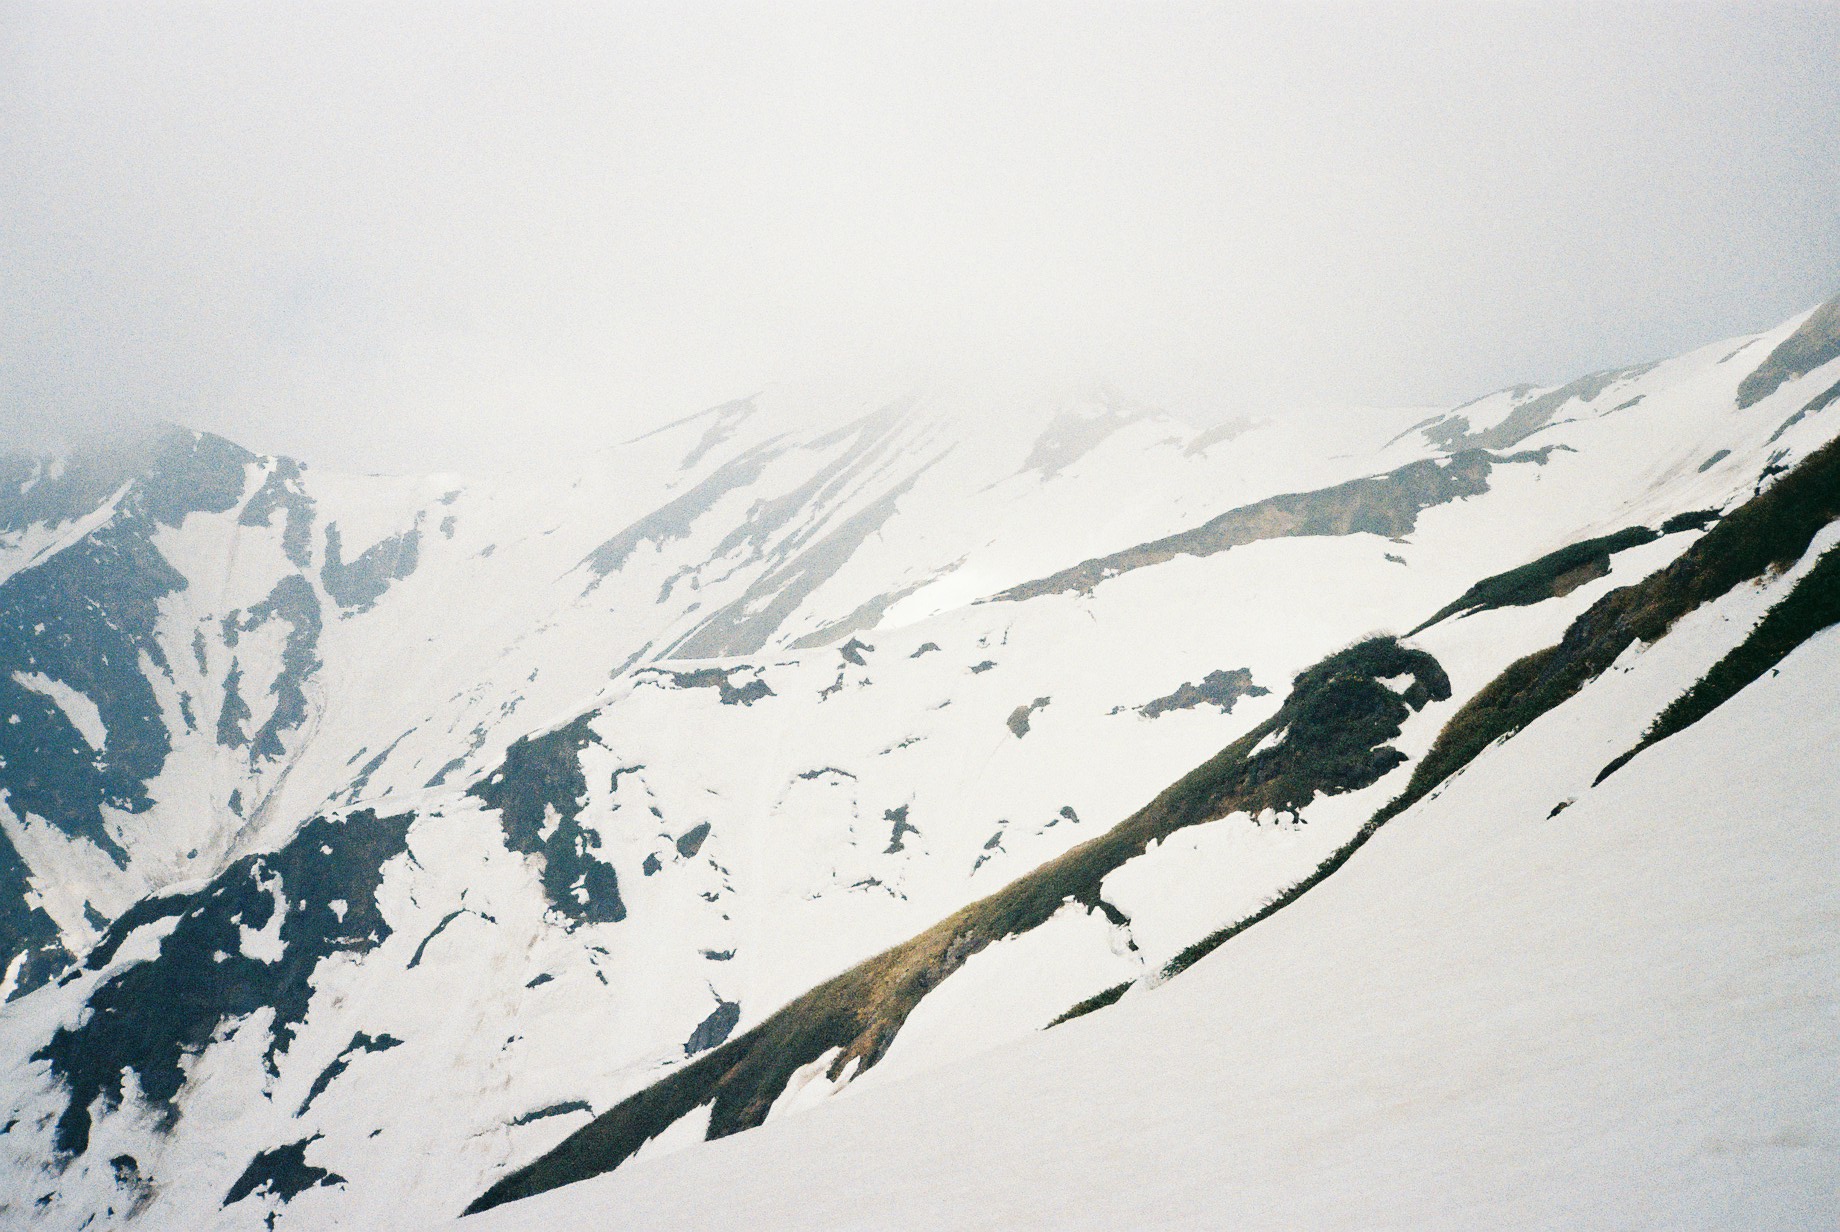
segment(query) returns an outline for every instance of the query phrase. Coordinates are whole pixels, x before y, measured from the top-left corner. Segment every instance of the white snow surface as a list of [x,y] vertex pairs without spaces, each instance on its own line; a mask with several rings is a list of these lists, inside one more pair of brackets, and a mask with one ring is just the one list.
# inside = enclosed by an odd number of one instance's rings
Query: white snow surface
[[100,752],[106,746],[107,730],[96,703],[82,692],[41,672],[28,673],[13,672],[13,680],[22,686],[47,697],[55,702],[92,750]]
[[[376,904],[391,931],[374,949],[320,960],[302,1022],[268,1071],[268,1010],[221,1023],[188,1065],[171,1125],[129,1086],[75,1161],[50,1150],[63,1092],[36,1051],[114,975],[156,958],[173,919],[138,928],[106,965],[10,998],[0,1015],[0,1208],[51,1229],[105,1226],[130,1200],[109,1160],[130,1154],[155,1185],[136,1218],[150,1228],[385,1227],[451,1217],[494,1181],[685,1062],[692,1031],[725,1002],[745,1032],[793,997],[1101,832],[1275,711],[1297,671],[1369,633],[1411,629],[1477,581],[1569,544],[1691,510],[1729,509],[1840,430],[1840,410],[1783,423],[1840,373],[1831,363],[1738,412],[1735,386],[1798,322],[1787,322],[1725,365],[1732,341],[1666,362],[1568,408],[1493,465],[1487,492],[1422,511],[1411,534],[1272,539],[1123,572],[1089,592],[980,603],[1003,589],[1182,530],[1273,495],[1312,491],[1435,456],[1422,410],[1269,419],[1190,452],[1206,433],[1109,393],[1028,408],[919,394],[834,406],[824,432],[765,395],[584,458],[578,475],[496,480],[304,475],[315,509],[304,569],[286,554],[283,518],[193,513],[153,542],[187,584],[159,603],[160,664],[141,662],[173,746],[139,813],[103,806],[124,861],[7,801],[0,824],[73,955],[146,894],[199,890],[240,857],[276,850],[315,814],[414,813],[405,854],[384,864]],[[1449,672],[1456,697],[1415,714],[1395,744],[1411,760],[1370,789],[1312,801],[1297,817],[1235,815],[1178,833],[1105,879],[1126,926],[1077,908],[976,955],[921,1003],[880,1064],[830,1080],[817,1064],[760,1130],[701,1146],[708,1108],[680,1121],[612,1176],[467,1220],[461,1228],[592,1226],[594,1210],[621,1210],[632,1227],[779,1226],[1792,1226],[1818,1181],[1833,1191],[1833,1015],[1834,950],[1809,921],[1832,920],[1833,635],[1593,790],[1590,779],[1783,595],[1831,536],[1789,573],[1705,608],[1393,823],[1327,884],[1168,984],[1155,975],[1172,955],[1293,885],[1398,791],[1454,709],[1514,659],[1553,642],[1590,603],[1670,562],[1698,536],[1684,531],[1614,556],[1610,574],[1555,600],[1442,621],[1414,639]],[[517,741],[587,714],[581,851],[617,873],[623,919],[580,924],[546,898],[543,857],[510,850],[503,820],[467,792]],[[327,524],[337,524],[345,563],[395,536],[416,535],[417,563],[363,607],[336,603],[324,571]],[[223,1201],[256,1153],[301,1143],[339,1183]],[[0,579],[75,546],[114,515],[118,492],[92,515],[0,539]],[[1214,671],[1244,668],[1268,694],[1144,718],[1138,708]],[[290,675],[295,618],[255,615],[288,578],[304,579],[321,610],[312,672]],[[288,681],[300,683],[305,713],[271,756],[218,738],[234,690],[248,736],[279,712]],[[240,935],[243,955],[278,964],[288,902]],[[1073,1003],[1128,979],[1139,981],[1117,1006],[1040,1034]],[[1465,409],[1474,429],[1501,422],[1536,390]],[[102,714],[52,693],[96,750]],[[611,540],[626,553],[604,576],[585,562]],[[713,668],[744,701],[682,675]],[[358,1032],[400,1045],[350,1053]],[[279,464],[252,465],[244,501]]]
[[1623,725],[1588,692],[1389,825],[1335,877],[1166,986],[1064,1027],[747,1133],[488,1212],[457,1225],[482,1232],[600,1227],[610,1210],[632,1228],[709,1228],[743,1216],[756,1228],[1811,1228],[1831,1226],[1840,1190],[1840,843],[1828,775],[1840,754],[1840,631],[1828,630],[1711,717],[1648,752],[1555,818],[1541,816],[1547,762],[1577,759],[1572,729]]

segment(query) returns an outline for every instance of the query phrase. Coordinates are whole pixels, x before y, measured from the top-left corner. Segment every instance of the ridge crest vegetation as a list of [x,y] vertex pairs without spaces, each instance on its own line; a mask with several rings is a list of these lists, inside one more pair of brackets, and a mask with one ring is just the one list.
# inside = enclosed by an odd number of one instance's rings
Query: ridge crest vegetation
[[[1385,743],[1398,735],[1408,715],[1450,695],[1449,679],[1432,655],[1379,636],[1338,651],[1297,676],[1284,704],[1273,716],[1190,772],[1108,833],[1083,843],[912,938],[811,989],[750,1030],[625,1100],[528,1165],[504,1177],[468,1208],[475,1212],[612,1170],[680,1117],[712,1102],[708,1138],[720,1137],[761,1125],[794,1071],[837,1049],[829,1079],[878,1063],[919,1001],[988,945],[1039,927],[1068,904],[1079,904],[1121,925],[1127,921],[1100,893],[1105,876],[1174,832],[1238,812],[1297,812],[1318,794],[1336,794],[1369,786],[1407,760],[1405,754]],[[1260,742],[1282,730],[1286,738],[1263,750]],[[1402,691],[1380,682],[1410,678]]]
[[[1451,696],[1449,679],[1431,654],[1378,636],[1335,653],[1298,675],[1280,711],[1198,767],[1106,834],[1080,845],[909,940],[813,988],[744,1034],[627,1099],[537,1159],[502,1178],[467,1208],[476,1212],[609,1171],[683,1116],[708,1103],[711,1140],[760,1125],[794,1071],[835,1050],[827,1075],[833,1081],[879,1062],[916,1004],[982,948],[1041,925],[1064,905],[1074,902],[1127,922],[1099,893],[1104,876],[1174,831],[1240,811],[1295,810],[1316,796],[1368,787],[1408,759],[1389,744],[1410,712]],[[1180,973],[1239,933],[1285,908],[1336,871],[1381,828],[1472,762],[1481,752],[1574,696],[1636,641],[1653,644],[1688,612],[1802,557],[1821,528],[1840,514],[1840,441],[1833,440],[1720,521],[1672,563],[1636,584],[1611,591],[1574,620],[1558,643],[1514,662],[1456,712],[1399,794],[1311,873],[1252,915],[1191,945],[1163,968],[1166,978]],[[1473,596],[1513,603],[1527,580],[1539,591],[1600,556],[1655,537],[1644,527],[1571,547],[1478,585],[1440,615],[1477,606]],[[1054,1021],[1059,1022],[1110,1005],[1129,987],[1120,984],[1089,998]],[[1790,633],[1831,618],[1832,599],[1817,599],[1806,614],[1784,620]],[[1688,707],[1709,710],[1737,689],[1714,682]],[[1830,552],[1803,581],[1826,586],[1835,556]],[[1413,682],[1398,694],[1379,681],[1404,675]],[[1282,730],[1285,739],[1255,753],[1261,741]]]

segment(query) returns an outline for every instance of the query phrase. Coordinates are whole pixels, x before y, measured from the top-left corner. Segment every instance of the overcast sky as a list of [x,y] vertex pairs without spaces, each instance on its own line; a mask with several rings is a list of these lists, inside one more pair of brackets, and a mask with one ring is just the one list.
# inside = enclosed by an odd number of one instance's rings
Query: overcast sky
[[1449,403],[1517,380],[1554,381],[1768,326],[1840,290],[1840,7],[1761,7],[1057,5],[33,5],[0,0],[0,432],[14,444],[160,415],[329,466],[390,470],[478,466],[600,443],[780,380],[978,364],[1062,381],[1092,374],[1199,418],[1314,402]]

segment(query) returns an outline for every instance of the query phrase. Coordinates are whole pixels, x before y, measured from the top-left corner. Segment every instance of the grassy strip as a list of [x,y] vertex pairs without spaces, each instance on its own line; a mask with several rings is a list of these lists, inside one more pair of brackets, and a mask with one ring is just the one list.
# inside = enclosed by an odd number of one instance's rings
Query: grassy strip
[[1673,515],[1664,521],[1660,528],[1660,534],[1664,536],[1686,530],[1701,530],[1721,517],[1721,511],[1716,508],[1683,512]]
[[1737,406],[1745,409],[1773,393],[1783,384],[1811,372],[1840,355],[1840,296],[1822,305],[1789,337],[1777,346],[1759,367],[1743,379],[1737,390]]
[[1048,1029],[1114,1004],[1132,987],[1134,981],[1127,980],[1104,990],[1078,1003],[1049,1022],[1044,1029]]
[[[1098,896],[1103,876],[1173,831],[1239,811],[1298,808],[1315,794],[1367,787],[1405,758],[1382,742],[1395,736],[1408,710],[1450,695],[1448,681],[1432,657],[1381,637],[1336,653],[1300,675],[1280,712],[1173,785],[1131,818],[922,933],[811,990],[750,1031],[621,1103],[535,1161],[501,1179],[467,1209],[471,1213],[609,1171],[680,1117],[712,1100],[710,1138],[760,1125],[791,1073],[834,1048],[841,1050],[828,1074],[833,1080],[854,1060],[866,1068],[879,1061],[915,1004],[975,953],[1003,937],[1033,929],[1069,901],[1114,913]],[[1818,529],[1840,514],[1840,441],[1833,441],[1718,524],[1673,563],[1641,583],[1611,592],[1575,620],[1559,643],[1512,664],[1452,718],[1403,791],[1312,873],[1254,915],[1184,950],[1165,970],[1175,975],[1241,931],[1274,914],[1338,870],[1378,829],[1467,765],[1484,749],[1572,697],[1637,640],[1658,641],[1679,617],[1750,579],[1801,558]],[[1407,672],[1416,679],[1403,698],[1377,682]],[[1273,748],[1254,754],[1258,742],[1284,728],[1289,734]]]
[[1781,424],[1766,441],[1766,445],[1773,444],[1785,433],[1809,415],[1820,412],[1840,398],[1840,380],[1812,399]]
[[1707,674],[1663,711],[1637,745],[1607,765],[1594,782],[1600,783],[1647,748],[1691,726],[1768,671],[1809,638],[1840,621],[1840,547],[1828,550],[1785,598],[1772,607],[1743,643],[1723,657]]
[[[706,1103],[712,1104],[708,1137],[716,1138],[760,1125],[793,1072],[837,1048],[828,1075],[834,1081],[854,1062],[866,1069],[879,1061],[918,1002],[980,950],[1007,937],[1031,931],[1070,903],[1082,904],[1121,924],[1125,918],[1100,896],[1105,876],[1173,832],[1239,811],[1295,811],[1315,796],[1367,787],[1406,759],[1388,745],[1411,712],[1450,695],[1448,678],[1433,657],[1378,637],[1333,654],[1299,675],[1279,712],[1177,782],[1112,830],[1069,851],[921,933],[806,992],[757,1026],[617,1105],[535,1161],[501,1179],[468,1208],[479,1211],[611,1170],[674,1121]],[[1414,680],[1402,695],[1379,681],[1404,675]],[[1253,752],[1266,737],[1282,730],[1288,734],[1271,748]]]
[[[1610,592],[1574,621],[1559,643],[1518,660],[1464,705],[1446,726],[1400,796],[1381,809],[1349,842],[1325,859],[1317,869],[1248,918],[1211,934],[1182,951],[1165,968],[1166,977],[1178,974],[1234,936],[1288,906],[1336,871],[1385,824],[1465,767],[1490,744],[1516,732],[1577,693],[1638,639],[1652,644],[1683,615],[1742,583],[1799,560],[1821,528],[1840,514],[1840,439],[1813,453],[1779,481],[1720,522],[1673,563],[1637,584]],[[1820,589],[1835,590],[1831,573],[1825,573],[1803,608],[1784,615],[1783,625],[1745,661],[1720,677],[1694,704],[1719,704],[1718,690],[1834,601]],[[1831,552],[1804,582],[1814,578],[1828,562]]]
[[1470,450],[1445,458],[1420,459],[1389,472],[1307,492],[1281,494],[1223,513],[1196,527],[1082,563],[1001,592],[989,601],[1018,601],[1061,592],[1090,593],[1098,584],[1130,570],[1162,563],[1183,554],[1202,557],[1264,540],[1305,536],[1342,536],[1363,533],[1396,539],[1412,532],[1423,510],[1487,492],[1493,465],[1527,461],[1543,464],[1547,455],[1543,450],[1500,458],[1481,450]]
[[1484,579],[1408,633],[1409,637],[1453,615],[1512,606],[1526,606],[1564,595],[1584,583],[1609,574],[1611,555],[1658,539],[1658,533],[1644,526],[1634,526],[1618,532],[1568,545],[1515,569]]
[[1608,593],[1573,622],[1557,644],[1523,658],[1507,668],[1454,716],[1418,768],[1401,800],[1387,807],[1394,816],[1466,765],[1491,743],[1515,732],[1577,693],[1635,642],[1654,643],[1683,615],[1772,569],[1782,568],[1803,556],[1816,533],[1840,513],[1840,439],[1815,452],[1768,489],[1725,517],[1671,564],[1643,581]]

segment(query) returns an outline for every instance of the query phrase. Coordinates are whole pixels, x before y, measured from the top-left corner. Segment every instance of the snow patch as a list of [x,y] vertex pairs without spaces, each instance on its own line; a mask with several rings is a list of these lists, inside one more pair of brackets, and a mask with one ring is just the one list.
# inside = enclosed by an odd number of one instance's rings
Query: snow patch
[[661,1158],[706,1141],[713,1108],[712,1102],[701,1105],[680,1117],[660,1133],[646,1141],[628,1160],[628,1164]]
[[21,950],[8,965],[4,977],[0,981],[0,1004],[5,1003],[12,995],[18,985],[20,972],[28,956],[28,951]]
[[856,1073],[860,1058],[853,1058],[835,1082],[827,1076],[828,1070],[842,1051],[841,1047],[832,1047],[811,1062],[795,1070],[768,1112],[768,1121],[787,1116],[821,1104],[847,1086]]
[[280,937],[281,928],[287,914],[288,906],[280,877],[276,876],[260,885],[271,893],[275,905],[263,928],[253,929],[238,921],[241,952],[247,957],[269,964],[279,961],[283,955],[285,947]]
[[[1277,748],[1288,736],[1288,726],[1271,732],[1263,738],[1249,751],[1248,756],[1254,756]],[[1405,679],[1413,679],[1408,675]]]
[[43,673],[14,671],[11,678],[19,685],[47,697],[58,705],[92,750],[101,752],[106,745],[107,731],[98,707],[87,695],[64,683],[53,679]]

